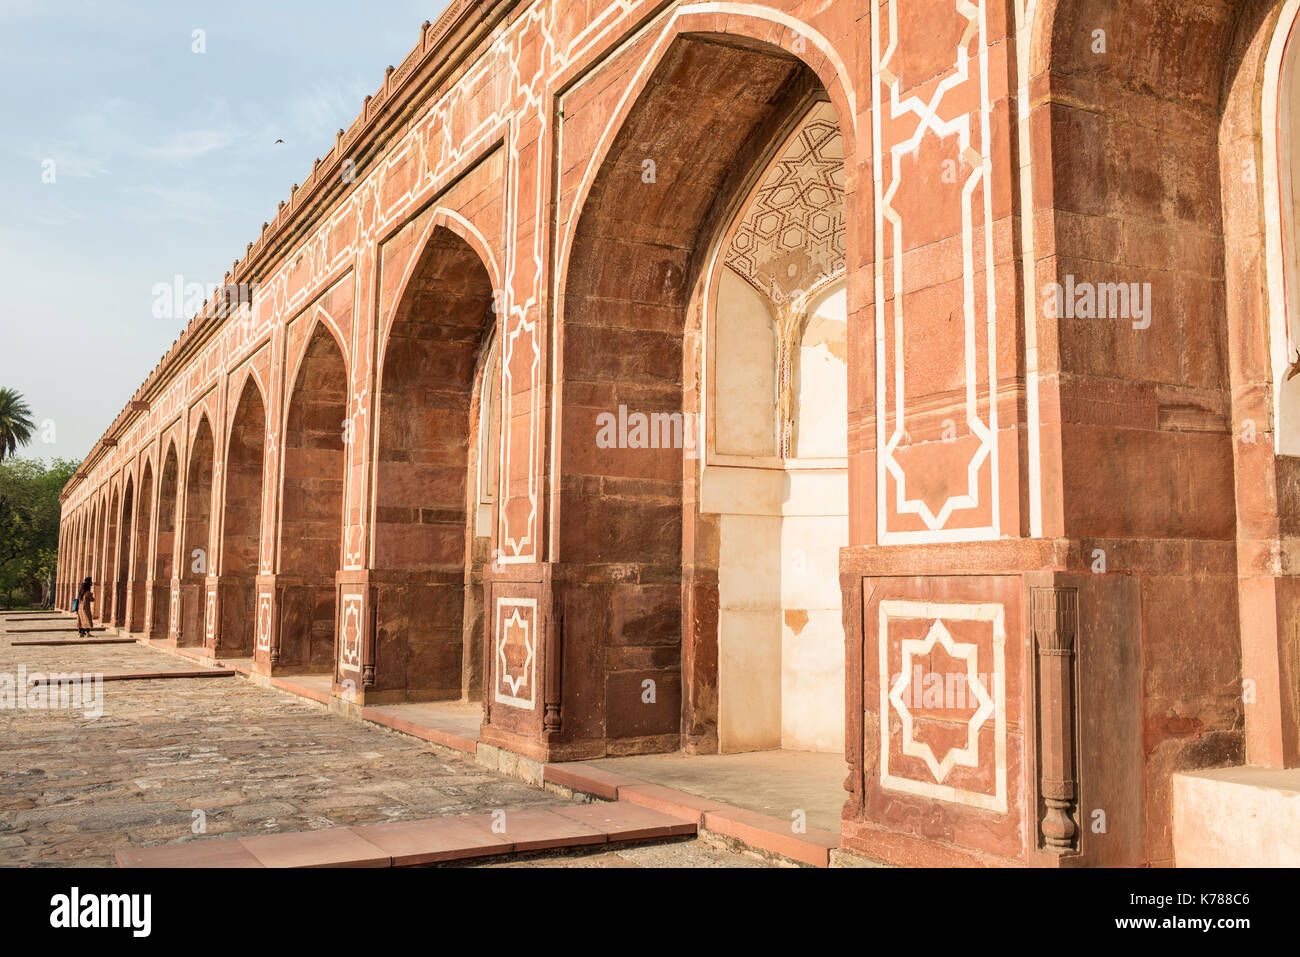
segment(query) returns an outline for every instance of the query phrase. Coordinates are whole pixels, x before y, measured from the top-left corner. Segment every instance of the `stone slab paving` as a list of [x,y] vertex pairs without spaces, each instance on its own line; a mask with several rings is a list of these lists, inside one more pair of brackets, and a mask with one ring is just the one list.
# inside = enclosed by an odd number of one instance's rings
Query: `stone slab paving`
[[[563,806],[563,798],[479,766],[472,759],[438,753],[417,740],[328,714],[320,706],[231,677],[104,684],[104,716],[92,720],[73,710],[0,710],[0,865],[62,864],[112,866],[116,849],[198,839],[192,830],[201,818],[207,837],[266,834],[516,808]],[[0,672],[67,671],[192,670],[192,664],[135,645],[78,649],[12,648],[0,635]]]
[[[117,850],[227,837],[244,837],[471,814],[574,806],[561,797],[478,765],[472,758],[433,748],[408,736],[333,715],[317,704],[283,692],[259,688],[240,676],[104,683],[102,716],[86,717],[82,710],[0,708],[0,866],[113,866]],[[19,672],[98,673],[193,671],[193,662],[139,645],[13,646],[16,635],[0,626],[0,679]],[[686,841],[667,845],[652,853],[647,846],[556,859],[556,866],[763,866],[759,860]],[[527,859],[521,866],[541,866],[544,859]]]
[[591,852],[579,850],[566,854],[519,858],[501,861],[493,860],[466,862],[459,866],[497,868],[546,867],[610,868],[751,868],[771,867],[772,863],[755,856],[713,846],[701,840],[688,840],[677,842],[635,845],[614,850]]
[[121,850],[115,856],[122,867],[198,867],[229,866],[276,867],[403,867],[460,861],[488,856],[656,840],[696,834],[697,824],[624,802],[599,802],[550,808],[510,809],[486,815],[447,816],[415,821],[391,821],[381,824],[217,839]]

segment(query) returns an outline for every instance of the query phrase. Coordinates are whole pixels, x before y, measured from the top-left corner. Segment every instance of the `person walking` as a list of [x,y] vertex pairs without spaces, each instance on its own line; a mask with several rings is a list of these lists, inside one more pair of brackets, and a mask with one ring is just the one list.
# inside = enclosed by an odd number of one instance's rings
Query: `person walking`
[[92,580],[89,576],[84,579],[79,588],[77,603],[77,620],[79,637],[86,637],[90,635],[93,624],[92,606],[95,600],[92,588]]

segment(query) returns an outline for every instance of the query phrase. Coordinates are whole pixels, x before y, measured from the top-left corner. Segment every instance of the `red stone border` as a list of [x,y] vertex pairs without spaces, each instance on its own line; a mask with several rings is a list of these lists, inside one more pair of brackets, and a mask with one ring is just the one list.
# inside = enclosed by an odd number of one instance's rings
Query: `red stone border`
[[302,683],[290,677],[271,677],[268,682],[270,687],[281,690],[290,692],[328,706],[330,701],[330,694],[310,685]]
[[371,706],[362,708],[361,719],[435,744],[472,755],[477,753],[478,740],[477,735],[471,738],[452,730],[441,728],[434,725],[423,724],[389,713],[381,706]]
[[802,833],[792,831],[790,822],[695,795],[685,791],[638,780],[600,769],[582,766],[549,764],[544,767],[544,780],[579,792],[635,805],[694,824],[698,829],[712,832],[737,841],[751,848],[816,867],[829,867],[829,852],[840,847],[840,834],[811,828]]
[[630,804],[603,803],[553,809],[541,809],[387,823],[373,825],[196,841],[145,848],[128,848],[116,853],[119,867],[399,867],[572,847],[616,844],[694,835],[697,825]]

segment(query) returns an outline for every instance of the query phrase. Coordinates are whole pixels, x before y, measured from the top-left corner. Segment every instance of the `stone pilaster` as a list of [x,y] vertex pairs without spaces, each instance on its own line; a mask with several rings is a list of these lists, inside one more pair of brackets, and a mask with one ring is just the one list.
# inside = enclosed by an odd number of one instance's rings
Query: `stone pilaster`
[[1072,587],[1050,586],[1030,588],[1030,618],[1035,650],[1035,683],[1039,733],[1039,797],[1042,814],[1039,823],[1039,846],[1056,854],[1068,854],[1078,849],[1077,725],[1075,711],[1075,649],[1078,626],[1078,590]]

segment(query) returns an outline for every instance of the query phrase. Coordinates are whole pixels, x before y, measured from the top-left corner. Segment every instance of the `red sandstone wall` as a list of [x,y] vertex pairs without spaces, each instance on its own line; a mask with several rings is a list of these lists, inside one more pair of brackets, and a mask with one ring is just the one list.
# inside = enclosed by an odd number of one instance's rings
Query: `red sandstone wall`
[[[682,555],[707,554],[709,527],[697,524],[681,455],[659,450],[602,459],[590,440],[593,415],[623,403],[689,411],[699,366],[697,281],[718,224],[785,114],[809,92],[829,96],[844,133],[848,225],[850,543],[841,562],[848,658],[846,847],[902,861],[1131,863],[1168,861],[1170,773],[1243,759],[1237,540],[1246,522],[1254,541],[1291,533],[1292,466],[1267,462],[1265,506],[1277,523],[1257,532],[1253,453],[1233,446],[1242,383],[1258,381],[1258,314],[1237,259],[1225,258],[1225,209],[1239,215],[1220,172],[1224,95],[1277,9],[1274,3],[1128,4],[1124,17],[1102,0],[1009,0],[822,3],[794,0],[714,8],[664,3],[498,3],[479,35],[477,4],[459,3],[431,29],[236,267],[232,279],[260,283],[252,315],[190,330],[67,489],[63,599],[116,534],[133,555],[117,555],[116,614],[138,631],[167,613],[176,558],[158,466],[174,441],[179,475],[205,477],[190,456],[212,454],[211,529],[179,529],[220,553],[203,586],[205,640],[245,647],[268,669],[294,641],[293,666],[332,669],[339,701],[353,705],[448,666],[415,665],[401,637],[416,611],[384,578],[435,539],[454,565],[465,541],[438,530],[464,518],[464,406],[472,349],[433,349],[457,384],[442,516],[412,525],[402,469],[421,403],[412,392],[384,408],[384,366],[400,316],[448,282],[490,283],[501,362],[501,483],[492,568],[484,571],[485,739],[537,757],[562,758],[712,741],[717,649],[697,639],[716,624],[716,581]],[[940,623],[953,653],[1002,682],[992,712],[913,713],[889,700],[895,668]],[[1081,281],[1151,283],[1151,324],[1045,315],[1043,287],[1071,276]],[[451,575],[425,610],[459,634],[463,594]],[[246,382],[256,381],[264,427],[235,416]],[[302,360],[311,330],[327,330],[336,358]],[[1272,621],[1293,616],[1285,584],[1261,600]],[[201,413],[213,426],[213,448],[190,452]],[[645,679],[659,684],[655,708],[639,704]]]

